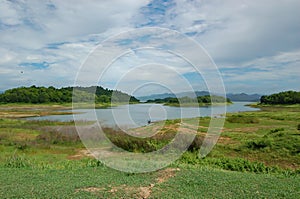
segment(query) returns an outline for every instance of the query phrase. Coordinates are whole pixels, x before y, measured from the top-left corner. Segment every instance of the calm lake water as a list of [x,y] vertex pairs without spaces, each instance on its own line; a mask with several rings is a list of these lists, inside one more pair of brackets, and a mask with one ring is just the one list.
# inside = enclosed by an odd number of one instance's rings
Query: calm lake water
[[[146,125],[148,122],[148,120],[155,121],[170,119],[185,118],[189,118],[209,116],[217,116],[224,113],[224,106],[206,107],[175,107],[163,106],[159,104],[135,104],[131,105],[124,105],[116,107],[103,109],[78,109],[74,110],[75,113],[79,113],[81,114],[67,115],[56,115],[40,117],[33,117],[27,119],[34,120],[44,120],[67,121],[74,120],[95,121],[97,120],[101,122],[101,124],[109,126],[115,126],[117,123],[119,126],[136,127]],[[249,107],[244,105],[251,103],[249,102],[235,102],[231,105],[227,106],[227,112],[235,112],[254,111],[259,109]]]

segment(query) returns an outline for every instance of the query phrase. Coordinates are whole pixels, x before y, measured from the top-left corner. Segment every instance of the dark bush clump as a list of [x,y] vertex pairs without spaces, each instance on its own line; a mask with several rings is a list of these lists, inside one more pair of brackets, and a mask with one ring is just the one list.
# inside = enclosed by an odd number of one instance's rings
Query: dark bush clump
[[269,140],[259,140],[255,141],[250,141],[246,143],[246,147],[250,149],[258,150],[261,149],[268,147],[271,147],[272,146],[272,142]]
[[284,131],[284,128],[278,128],[270,130],[269,134],[270,132],[270,134],[275,133],[282,131]]

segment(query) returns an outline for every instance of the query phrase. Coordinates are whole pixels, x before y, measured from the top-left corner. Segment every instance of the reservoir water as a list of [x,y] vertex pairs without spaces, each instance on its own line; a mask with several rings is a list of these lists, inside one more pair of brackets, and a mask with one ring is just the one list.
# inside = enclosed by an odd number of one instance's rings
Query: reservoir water
[[[169,119],[186,118],[203,117],[208,116],[217,117],[221,114],[224,114],[225,108],[224,106],[218,106],[210,107],[212,106],[202,107],[176,107],[164,106],[160,104],[133,104],[131,105],[123,105],[115,107],[102,109],[77,109],[72,111],[77,114],[71,115],[54,115],[39,117],[33,117],[27,119],[34,120],[45,120],[64,121],[77,120],[90,121],[94,121],[98,120],[101,124],[109,126],[113,126],[117,125],[119,126],[136,127],[146,125],[150,120],[151,122]],[[255,111],[260,109],[253,108],[245,105],[252,102],[233,102],[235,103],[226,106],[226,112],[234,112]],[[213,115],[211,114],[213,109]]]

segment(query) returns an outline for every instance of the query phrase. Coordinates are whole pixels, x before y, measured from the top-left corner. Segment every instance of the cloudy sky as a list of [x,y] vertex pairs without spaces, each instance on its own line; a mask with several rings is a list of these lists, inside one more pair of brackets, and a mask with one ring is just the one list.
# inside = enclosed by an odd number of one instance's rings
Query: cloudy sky
[[[86,78],[75,82],[77,76],[91,53],[102,46],[109,47],[114,51],[122,52],[122,56],[116,58],[110,57],[103,52],[94,70],[102,70],[101,65],[103,57],[111,59],[111,64],[104,73],[103,77],[98,77],[98,83],[108,88],[119,88],[130,93],[132,88],[139,90],[139,95],[170,90],[176,92],[188,90],[189,86],[185,82],[191,85],[193,89],[202,90],[208,90],[203,80],[205,75],[194,70],[189,64],[189,60],[185,60],[180,55],[171,52],[184,49],[194,58],[206,52],[213,62],[206,65],[205,71],[215,63],[224,82],[227,93],[238,93],[242,92],[267,94],[284,90],[299,90],[300,80],[300,0],[280,0],[276,1],[266,0],[146,0],[74,0],[70,1],[48,0],[0,0],[0,90],[5,90],[13,87],[34,85],[43,86],[53,85],[57,87],[76,85],[89,85],[94,83],[89,81],[95,72],[84,73]],[[183,37],[196,43],[203,48],[202,52],[196,51]],[[142,85],[146,85],[160,80],[161,88],[149,85],[147,89],[141,89]],[[171,31],[159,32],[160,36],[153,37],[157,32],[154,27]],[[183,35],[178,39],[170,34],[173,30]],[[177,40],[177,44],[172,46],[167,43],[172,40]],[[150,28],[142,33],[138,30]]]

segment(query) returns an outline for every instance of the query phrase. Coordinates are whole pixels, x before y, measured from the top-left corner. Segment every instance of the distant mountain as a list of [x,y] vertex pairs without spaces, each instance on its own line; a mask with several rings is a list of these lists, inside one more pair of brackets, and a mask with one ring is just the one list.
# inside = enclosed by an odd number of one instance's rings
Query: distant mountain
[[[197,97],[200,96],[210,95],[211,94],[207,91],[197,91],[195,92],[185,92],[177,93],[176,95],[171,93],[155,94],[147,96],[135,97],[138,99],[143,102],[147,101],[148,100],[162,99],[170,97],[186,97],[184,96],[190,97],[192,98],[195,94]],[[228,95],[227,93],[227,98],[228,98],[232,101],[248,101],[250,102],[259,101],[261,96],[262,95],[256,94],[249,95],[244,93],[236,94],[229,93]]]
[[177,96],[180,97],[189,97],[191,98],[195,96],[196,95],[197,97],[202,96],[210,95],[210,93],[206,91],[197,91],[193,92],[186,92],[178,93]]
[[228,95],[227,93],[227,98],[228,98],[232,101],[241,101],[256,102],[260,101],[261,95],[257,94],[252,94],[250,95],[245,93],[235,94],[229,93]]
[[162,99],[170,97],[176,97],[176,95],[171,93],[165,93],[161,94],[155,94],[147,96],[143,96],[137,97],[136,98],[142,102],[146,102],[148,100]]

